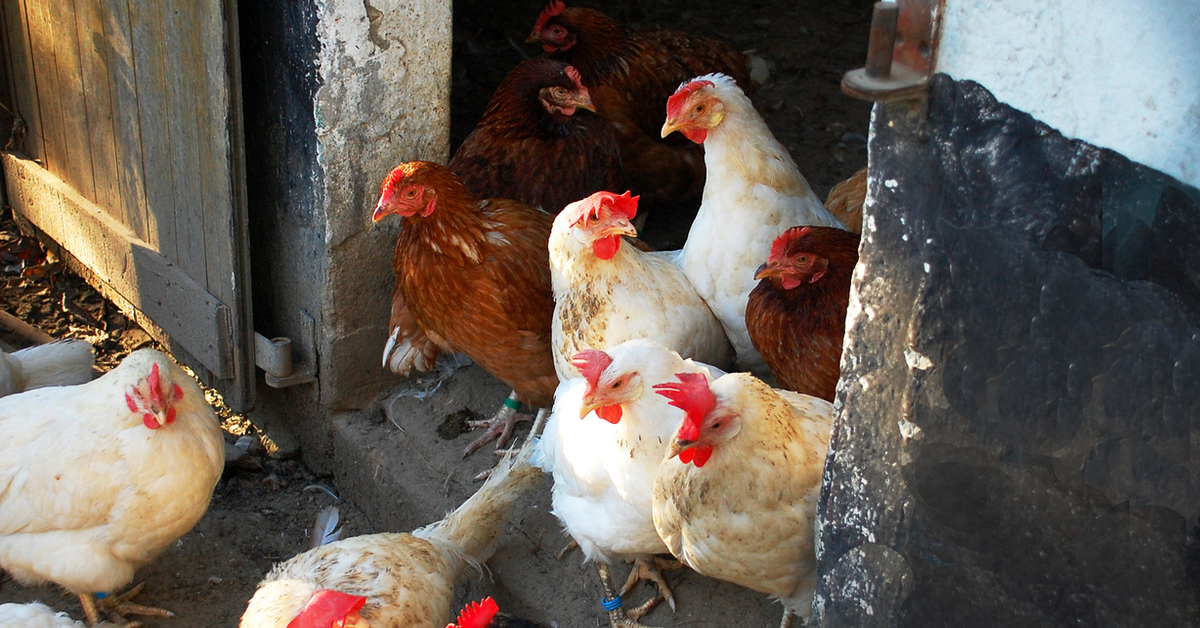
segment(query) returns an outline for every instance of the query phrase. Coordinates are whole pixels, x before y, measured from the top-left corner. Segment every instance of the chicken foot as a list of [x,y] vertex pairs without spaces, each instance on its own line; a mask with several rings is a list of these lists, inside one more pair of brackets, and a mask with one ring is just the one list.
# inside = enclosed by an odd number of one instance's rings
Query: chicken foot
[[795,612],[790,609],[785,608],[780,624],[780,628],[801,628],[804,624],[799,621],[799,617]]
[[496,448],[500,449],[508,442],[517,423],[532,420],[530,416],[516,413],[521,404],[517,394],[514,390],[509,394],[500,410],[490,420],[478,421],[469,421],[468,424],[471,429],[486,427],[487,431],[464,448],[463,458],[467,457],[491,441],[496,439]]
[[620,604],[620,596],[616,594],[610,577],[608,565],[598,560],[596,564],[600,577],[604,597],[601,603],[608,614],[611,628],[649,628],[630,618]]
[[141,593],[145,586],[144,582],[133,587],[125,593],[111,595],[97,601],[93,594],[79,594],[88,626],[95,626],[102,621],[101,612],[107,615],[113,622],[126,628],[141,628],[143,622],[126,622],[124,615],[134,615],[155,616],[167,618],[175,617],[174,613],[165,609],[137,604],[129,601],[134,597]]
[[677,560],[643,556],[636,559],[628,577],[620,593],[623,597],[640,581],[646,581],[654,583],[658,591],[658,596],[635,608],[630,610],[628,614],[635,619],[639,618],[650,611],[662,600],[666,600],[673,612],[677,609],[673,594],[665,579],[662,575],[661,570],[683,569],[684,564]]

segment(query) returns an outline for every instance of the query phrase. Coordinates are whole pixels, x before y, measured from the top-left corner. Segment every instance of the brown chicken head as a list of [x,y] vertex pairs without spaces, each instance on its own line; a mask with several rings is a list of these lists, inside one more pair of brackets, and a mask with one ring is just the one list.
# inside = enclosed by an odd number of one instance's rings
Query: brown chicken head
[[622,404],[635,401],[640,398],[642,392],[641,381],[638,372],[609,372],[609,368],[612,364],[612,359],[606,352],[598,350],[584,350],[572,356],[571,364],[580,370],[587,382],[580,412],[581,419],[594,410],[598,417],[614,424],[618,423],[623,415]]
[[580,74],[574,67],[568,65],[562,70],[574,86],[569,88],[558,84],[541,88],[538,93],[539,99],[546,111],[552,114],[567,116],[573,116],[577,109],[584,109],[595,112],[596,110],[587,88],[583,86]]
[[175,403],[183,398],[184,394],[180,386],[171,382],[169,372],[165,378],[160,373],[159,364],[155,361],[149,375],[139,380],[138,384],[127,387],[125,397],[129,411],[140,415],[145,426],[150,429],[157,429],[174,421],[176,417]]
[[563,21],[560,17],[566,10],[565,4],[560,0],[552,0],[542,11],[531,33],[527,39],[527,43],[541,43],[543,48],[544,52],[551,54],[568,50],[576,44],[576,36]]
[[667,383],[655,385],[655,391],[671,400],[669,404],[685,411],[685,415],[668,449],[668,458],[677,455],[683,464],[692,463],[698,468],[703,467],[710,458],[716,446],[736,435],[741,428],[741,417],[724,409],[717,401],[710,389],[708,379],[700,373],[676,373],[679,383]]
[[707,75],[695,78],[679,87],[677,91],[668,99],[666,120],[661,131],[661,136],[665,138],[675,131],[679,131],[690,140],[698,144],[702,143],[706,140],[708,132],[718,126],[724,117],[725,103],[714,93],[715,83]]
[[766,263],[759,267],[755,276],[756,280],[767,279],[786,290],[791,290],[805,283],[816,283],[826,275],[829,267],[829,258],[812,252],[811,227],[805,226],[791,228],[774,240]]
[[637,202],[640,197],[631,195],[629,191],[621,195],[601,190],[582,200],[569,204],[562,210],[560,217],[571,228],[571,232],[579,241],[592,246],[594,254],[601,260],[611,260],[619,250],[622,236],[636,236],[637,232],[631,223],[637,212]]
[[427,162],[414,161],[402,164],[393,169],[383,184],[380,198],[371,219],[376,222],[389,214],[396,214],[406,218],[420,213],[422,217],[429,217],[436,208],[437,198],[437,190],[428,182],[429,174],[437,169],[437,165]]

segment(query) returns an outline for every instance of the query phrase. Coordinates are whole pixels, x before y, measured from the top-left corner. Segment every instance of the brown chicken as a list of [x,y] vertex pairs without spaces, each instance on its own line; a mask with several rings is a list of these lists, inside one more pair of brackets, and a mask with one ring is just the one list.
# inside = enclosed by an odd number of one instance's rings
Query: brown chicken
[[511,463],[503,460],[480,489],[444,519],[409,533],[384,533],[356,536],[316,547],[276,566],[260,583],[240,621],[239,628],[440,628],[450,622],[455,583],[473,567],[477,570],[488,559],[517,499],[537,484],[543,473],[527,463],[536,445],[532,436]]
[[557,214],[566,205],[601,190],[614,190],[620,187],[621,166],[619,148],[609,124],[597,115],[588,90],[581,82],[579,71],[563,62],[544,58],[524,60],[503,79],[476,127],[454,154],[449,166],[476,198],[508,198]]
[[750,294],[746,312],[746,324],[751,339],[781,386],[790,390],[832,401],[836,393],[852,274],[858,259],[859,236],[841,229],[808,226],[791,228],[774,240],[768,260],[754,276],[761,281]]
[[520,400],[537,407],[551,407],[557,382],[550,343],[553,303],[547,245],[553,216],[528,205],[505,199],[475,200],[458,177],[440,164],[419,161],[400,164],[386,179],[372,220],[377,221],[390,213],[402,216],[404,223],[393,254],[396,290],[414,326],[441,350],[464,353],[487,371],[515,390],[492,422],[488,433],[468,447],[467,454],[497,436],[502,443],[510,436]]
[[653,497],[653,517],[656,530],[674,556],[697,572],[771,595],[786,607],[781,626],[789,626],[797,615],[807,620],[816,586],[816,510],[833,417],[833,404],[814,397],[775,390],[748,373],[727,374],[711,382],[701,373],[679,373],[677,383],[658,384],[653,388],[686,413],[657,472]]
[[705,184],[703,148],[677,138],[660,138],[667,100],[684,80],[716,71],[732,76],[746,91],[752,90],[748,57],[723,42],[680,32],[663,30],[628,32],[599,10],[567,6],[559,0],[554,0],[542,11],[528,39],[541,44],[547,56],[567,62],[578,69],[590,90],[599,114],[611,122],[620,142],[626,185],[643,198],[643,204],[675,203],[698,198]]
[[867,188],[867,182],[868,168],[864,167],[849,178],[835,185],[830,191],[825,202],[826,209],[845,224],[850,231],[860,235],[862,230],[863,210]]

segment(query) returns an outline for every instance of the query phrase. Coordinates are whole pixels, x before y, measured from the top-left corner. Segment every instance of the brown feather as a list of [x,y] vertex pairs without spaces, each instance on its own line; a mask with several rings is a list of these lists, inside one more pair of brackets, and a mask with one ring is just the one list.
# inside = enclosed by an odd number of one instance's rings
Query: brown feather
[[[562,25],[574,39],[574,46],[547,55],[571,64],[579,70],[585,84],[593,91],[598,113],[612,123],[619,139],[627,186],[642,197],[643,204],[669,203],[699,197],[703,189],[703,148],[676,136],[664,139],[659,136],[665,118],[666,101],[683,81],[716,71],[730,75],[748,95],[755,87],[750,78],[749,58],[724,42],[682,32],[662,30],[629,32],[598,10],[570,7],[544,21],[544,26]],[[683,181],[682,185],[662,187],[662,182]]]
[[821,227],[805,227],[811,233],[789,243],[787,250],[788,258],[805,251],[829,259],[828,272],[815,283],[805,282],[789,290],[783,288],[778,277],[763,278],[750,294],[746,312],[746,325],[751,339],[781,386],[787,389],[832,401],[836,393],[852,274],[858,258],[859,236],[840,229]]
[[521,63],[508,74],[497,89],[479,123],[455,153],[449,165],[476,198],[509,198],[556,214],[567,204],[602,190],[616,191],[621,187],[621,160],[616,138],[608,124],[596,114],[580,109],[568,116],[547,111],[539,97],[540,90],[547,87],[577,88],[564,62],[547,59],[529,59]]
[[825,203],[826,208],[836,217],[840,220],[854,233],[861,235],[863,214],[863,207],[867,190],[867,178],[868,170],[865,166],[849,178],[835,185],[830,191]]
[[549,345],[553,304],[547,246],[553,216],[515,201],[494,199],[476,203],[459,179],[445,167],[428,162],[420,164],[408,180],[425,184],[437,192],[437,207],[428,218],[417,214],[406,218],[397,243],[393,264],[399,290],[414,320],[421,329],[445,343],[443,349],[461,352],[515,390],[523,401],[535,406],[550,407],[558,382]]

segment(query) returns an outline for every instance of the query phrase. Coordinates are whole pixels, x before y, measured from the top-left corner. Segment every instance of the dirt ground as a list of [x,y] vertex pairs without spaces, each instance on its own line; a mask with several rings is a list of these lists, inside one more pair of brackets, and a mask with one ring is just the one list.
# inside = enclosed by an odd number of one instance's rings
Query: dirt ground
[[[870,105],[840,94],[841,74],[864,63],[871,8],[870,1],[749,2],[738,6],[707,0],[687,2],[663,1],[649,4],[630,2],[588,3],[637,28],[668,28],[719,37],[769,60],[771,77],[752,98],[777,137],[786,145],[819,196],[866,164],[866,137]],[[339,506],[346,536],[382,531],[363,511],[382,512],[377,504],[363,509],[333,497],[339,490],[329,477],[317,477],[298,460],[273,460],[256,447],[238,463],[228,466],[202,523],[136,576],[148,586],[139,601],[175,610],[178,618],[148,621],[148,626],[179,628],[234,626],[260,578],[273,564],[303,550],[317,510],[334,503]],[[0,215],[0,307],[55,337],[87,338],[97,346],[99,368],[107,370],[129,351],[154,342],[77,277],[41,257],[34,241],[20,236],[6,211]],[[545,494],[532,497],[514,525],[514,539],[498,552],[492,575],[460,585],[460,599],[495,594],[507,610],[526,613],[557,626],[598,626],[607,623],[598,608],[599,591],[592,568],[579,565],[578,552],[561,563],[552,558],[566,538],[546,531],[553,527]],[[502,76],[524,56],[539,52],[523,42],[543,4],[540,0],[499,3],[484,0],[455,1],[452,145],[457,145],[470,130]],[[403,433],[379,414],[353,429],[366,441],[407,442],[413,451],[433,446],[429,458],[458,450],[471,436],[461,435],[447,441],[432,433],[447,413],[467,405],[483,413],[504,395],[495,381],[473,368],[457,375],[427,402],[405,399],[393,411],[411,417]],[[680,601],[680,614],[659,609],[645,619],[647,625],[768,626],[779,620],[780,608],[760,595],[690,574],[670,576]],[[423,461],[419,472],[433,476],[450,468],[429,502],[451,507],[474,489],[467,471],[489,464],[484,452],[463,464]],[[54,587],[27,588],[7,580],[0,583],[0,602],[40,600],[81,619],[79,602]],[[224,413],[227,440],[257,443],[255,429],[244,419]],[[382,448],[362,452],[358,464],[371,465],[372,455],[397,455]],[[0,329],[0,341],[19,347],[29,343]],[[372,482],[405,481],[378,477],[378,465]]]

